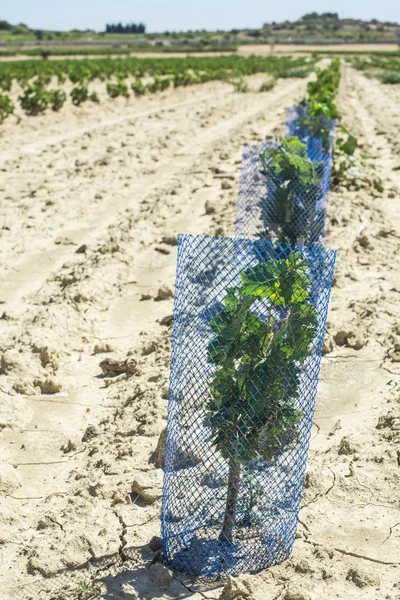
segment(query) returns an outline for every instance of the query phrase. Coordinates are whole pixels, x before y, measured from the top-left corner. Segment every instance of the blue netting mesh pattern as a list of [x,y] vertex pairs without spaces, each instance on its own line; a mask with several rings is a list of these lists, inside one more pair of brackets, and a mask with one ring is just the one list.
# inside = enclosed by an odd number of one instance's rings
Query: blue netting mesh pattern
[[[279,143],[269,141],[245,146],[242,156],[235,233],[236,237],[247,238],[264,237],[272,242],[279,238],[281,228],[277,211],[281,202],[280,191],[288,183],[270,169],[263,173],[260,157],[267,147],[274,147]],[[318,172],[320,177],[319,185],[296,185],[292,177],[290,182],[295,188],[291,213],[288,218],[285,214],[285,221],[289,219],[292,223],[291,230],[295,243],[302,243],[306,245],[325,244],[326,214],[330,187],[332,166],[332,158],[330,154],[323,151],[321,139],[309,137],[306,142],[308,159],[319,162]]]
[[[176,570],[207,578],[215,578],[241,572],[254,572],[280,562],[289,557],[294,542],[305,471],[335,257],[335,252],[318,246],[310,248],[275,247],[264,241],[184,235],[178,237],[177,281],[175,298],[162,513],[163,561]],[[273,293],[264,297],[259,291],[272,284]],[[291,341],[295,340],[296,356],[291,355]],[[223,389],[223,397],[217,395]]]
[[[303,106],[297,106],[288,109],[288,117],[286,123],[286,136],[289,137],[296,136],[305,144],[309,138],[316,135],[315,131],[311,131],[305,124],[304,121],[307,116],[307,107]],[[327,119],[322,116],[314,120],[313,126],[323,131],[323,143],[321,138],[325,151],[332,153],[334,142],[336,119]]]

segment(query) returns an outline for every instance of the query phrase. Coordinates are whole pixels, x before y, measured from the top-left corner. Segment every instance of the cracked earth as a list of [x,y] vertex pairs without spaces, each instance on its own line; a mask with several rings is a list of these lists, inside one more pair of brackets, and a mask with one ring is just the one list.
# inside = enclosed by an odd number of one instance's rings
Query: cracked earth
[[[385,189],[382,194],[366,183],[335,188],[330,195],[327,247],[339,249],[300,520],[292,558],[278,567],[207,586],[172,573],[157,561],[157,540],[159,524],[177,232],[229,235],[233,234],[242,145],[282,133],[286,108],[298,102],[305,90],[304,80],[281,80],[271,93],[238,95],[226,83],[207,84],[198,89],[175,90],[127,108],[121,103],[117,117],[106,110],[97,122],[86,108],[69,116],[69,127],[51,115],[38,118],[36,132],[30,120],[0,137],[2,279],[0,285],[1,318],[0,433],[2,453],[0,467],[0,598],[6,600],[116,600],[252,598],[256,600],[400,599],[400,450],[399,202],[400,164],[397,131],[400,99],[396,86],[384,86],[344,67],[339,97],[342,123],[358,137],[363,150],[374,162]],[[48,136],[37,139],[43,120],[48,119]]]

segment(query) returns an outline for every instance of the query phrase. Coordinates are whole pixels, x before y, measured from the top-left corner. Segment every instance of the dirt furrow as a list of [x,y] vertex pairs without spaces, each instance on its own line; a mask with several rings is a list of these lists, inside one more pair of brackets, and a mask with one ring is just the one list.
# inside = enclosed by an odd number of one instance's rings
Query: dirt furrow
[[[393,160],[393,167],[399,167],[400,141],[398,136],[398,132],[400,124],[400,117],[398,108],[400,103],[400,90],[398,85],[386,85],[381,83],[377,80],[367,78],[358,72],[352,69],[352,79],[353,83],[351,93],[356,102],[353,103],[356,115],[360,106],[362,110],[367,110],[373,120],[374,130],[371,137],[370,132],[364,132],[367,135],[366,140],[371,156],[376,155],[379,159],[382,144],[387,144],[390,146]],[[387,168],[392,166],[387,164]]]
[[[123,111],[124,114],[115,118],[102,120],[98,123],[98,118],[95,111],[92,106],[91,114],[93,123],[89,126],[85,118],[85,126],[80,128],[73,128],[61,135],[58,133],[52,136],[44,136],[40,135],[40,139],[32,143],[22,143],[20,147],[16,147],[11,153],[4,148],[1,158],[4,161],[9,161],[17,158],[22,155],[36,154],[47,147],[60,145],[70,141],[74,140],[111,128],[133,122],[147,117],[151,117],[161,112],[167,112],[172,111],[195,104],[198,105],[202,102],[209,100],[214,100],[220,95],[226,97],[234,90],[228,90],[222,86],[223,90],[219,89],[219,92],[210,90],[206,94],[203,89],[195,98],[178,100],[176,92],[173,97],[169,95],[162,96],[162,100],[171,100],[168,102],[162,102],[160,98],[156,98],[156,106],[152,106],[151,97],[148,102],[142,100],[137,105],[135,111],[129,112]],[[25,142],[26,132],[21,131],[21,138]],[[181,94],[183,98],[188,95],[186,90],[182,90]],[[48,121],[49,115],[41,117],[44,122]],[[144,110],[143,103],[147,104],[148,108]],[[5,131],[1,137],[5,139]],[[41,124],[36,120],[36,126]],[[125,102],[125,109],[129,103]],[[15,132],[15,126],[13,123],[13,128]],[[88,112],[85,116],[89,116]]]
[[[46,275],[71,253],[71,245],[75,249],[84,243],[91,242],[97,231],[112,221],[118,211],[137,206],[150,191],[165,184],[192,161],[205,146],[247,118],[270,107],[274,109],[286,95],[302,88],[304,82],[284,82],[271,96],[252,94],[242,99],[236,95],[231,95],[227,85],[228,99],[218,96],[209,102],[184,107],[179,110],[171,109],[167,116],[158,115],[156,120],[138,128],[136,122],[100,132],[96,136],[71,142],[70,146],[51,150],[51,162],[47,163],[47,154],[22,159],[18,164],[10,160],[4,179],[4,195],[1,204],[4,222],[1,240],[3,256],[3,286],[0,290],[0,300],[15,300],[14,293],[32,291],[32,280],[43,281]],[[24,280],[28,284],[24,287],[20,285]],[[43,163],[47,168],[43,176]]]

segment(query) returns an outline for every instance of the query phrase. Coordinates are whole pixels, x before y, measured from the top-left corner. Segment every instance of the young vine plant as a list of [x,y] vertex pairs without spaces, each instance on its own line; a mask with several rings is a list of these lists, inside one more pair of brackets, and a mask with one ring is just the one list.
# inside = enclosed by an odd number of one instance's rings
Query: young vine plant
[[368,160],[366,155],[358,151],[358,142],[354,135],[342,126],[338,131],[335,141],[333,172],[332,181],[333,185],[341,185],[347,187],[353,186],[357,189],[363,184],[371,185],[376,190],[381,193],[385,190],[380,178],[376,175],[374,164]]
[[14,104],[11,99],[7,94],[0,94],[0,123],[2,123],[9,115],[13,114],[13,113],[15,109]]
[[286,243],[295,246],[304,241],[311,243],[318,242],[319,235],[324,228],[325,210],[319,207],[318,203],[323,195],[322,180],[325,162],[312,160],[308,157],[307,148],[297,137],[286,139],[278,139],[277,145],[267,146],[260,155],[261,173],[265,178],[268,197],[262,204],[261,218],[263,225],[263,229],[259,235],[263,239],[273,240],[282,244]]
[[331,62],[330,66],[323,70],[316,69],[317,76],[316,80],[308,83],[306,96],[300,104],[306,108],[306,112],[305,116],[301,118],[300,124],[307,129],[312,137],[322,137],[323,147],[326,151],[330,151],[330,143],[331,125],[332,121],[338,117],[338,111],[334,100],[340,83],[340,61],[336,59]]
[[249,466],[272,463],[298,440],[298,426],[304,414],[297,408],[300,392],[300,378],[302,367],[317,331],[317,314],[310,298],[310,284],[307,274],[307,262],[298,250],[283,259],[267,260],[241,272],[241,285],[227,289],[222,309],[209,323],[214,336],[208,347],[208,360],[216,369],[209,389],[210,395],[206,409],[206,426],[211,430],[211,442],[228,462],[229,471],[225,513],[219,540],[224,543],[232,543],[236,510],[241,481],[241,472]]

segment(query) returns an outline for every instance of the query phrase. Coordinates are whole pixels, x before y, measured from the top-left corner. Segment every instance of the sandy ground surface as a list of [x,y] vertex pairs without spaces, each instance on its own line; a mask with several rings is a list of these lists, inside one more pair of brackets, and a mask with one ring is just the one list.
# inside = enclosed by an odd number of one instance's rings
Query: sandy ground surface
[[400,89],[369,80],[349,69],[342,79],[339,102],[344,124],[360,137],[364,151],[372,157],[386,190],[382,194],[370,188],[334,190],[330,195],[328,245],[339,250],[300,523],[292,558],[281,566],[209,587],[171,573],[161,565],[149,566],[155,555],[148,545],[153,535],[158,535],[162,478],[162,435],[165,427],[177,232],[229,235],[233,233],[242,145],[282,133],[286,109],[300,99],[306,86],[304,80],[282,80],[271,93],[236,95],[227,84],[213,83],[147,98],[74,108],[15,123],[10,118],[0,130],[0,248],[1,252],[0,313],[1,345],[0,368],[0,600],[56,600],[189,598],[274,600],[365,599],[400,599],[400,433],[399,209],[400,163],[398,135]]

